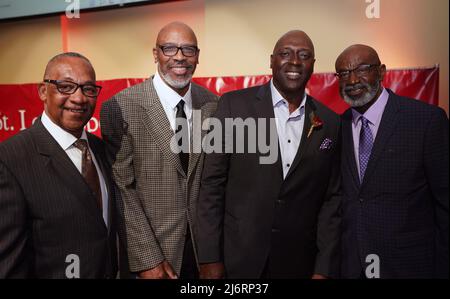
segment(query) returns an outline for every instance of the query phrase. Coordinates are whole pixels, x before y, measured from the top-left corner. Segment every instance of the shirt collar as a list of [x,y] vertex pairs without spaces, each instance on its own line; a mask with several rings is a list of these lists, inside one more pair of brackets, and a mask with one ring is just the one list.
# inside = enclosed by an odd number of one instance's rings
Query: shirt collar
[[[285,101],[285,100],[281,94],[279,92],[273,83],[273,79],[271,79],[270,82],[271,91],[273,107],[276,107],[280,105],[280,103]],[[291,115],[294,114],[299,114],[301,110],[303,110],[305,106],[306,102],[307,94],[305,90],[303,98],[299,106]]]
[[370,108],[363,114],[360,113],[354,109],[351,110],[352,112],[353,119],[352,120],[354,125],[356,125],[361,117],[363,116],[373,125],[377,125],[381,121],[381,117],[383,113],[388,100],[389,94],[386,89],[382,87],[383,89],[379,97],[378,98]]
[[158,70],[157,70],[153,79],[153,83],[160,100],[165,102],[169,106],[173,109],[175,109],[177,105],[182,98],[186,106],[192,107],[191,83],[189,83],[189,88],[185,95],[181,96],[169,86],[167,84],[160,76]]
[[[43,115],[42,113],[41,119],[42,123],[47,130],[56,141],[62,148],[65,152],[69,147],[71,147],[76,140],[77,140],[77,138],[68,132],[63,129],[52,121],[48,116],[46,112],[44,111]],[[85,130],[84,131],[83,129],[82,134],[80,139],[88,140],[87,137]]]

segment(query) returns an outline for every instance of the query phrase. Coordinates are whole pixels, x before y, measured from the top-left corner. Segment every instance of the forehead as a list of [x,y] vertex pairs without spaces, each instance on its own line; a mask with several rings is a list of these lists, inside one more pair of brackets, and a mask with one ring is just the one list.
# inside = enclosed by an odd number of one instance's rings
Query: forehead
[[338,60],[336,64],[337,69],[345,68],[347,69],[354,68],[362,64],[375,64],[377,63],[376,59],[370,52],[363,50],[354,49],[343,53]]
[[313,51],[313,47],[312,43],[308,37],[304,35],[300,34],[290,34],[292,35],[287,35],[281,38],[277,43],[275,49],[278,50],[285,48],[303,49]]
[[164,30],[158,37],[157,43],[160,44],[168,44],[168,43],[172,44],[183,45],[182,44],[197,45],[197,41],[195,36],[192,31],[191,31],[186,28],[180,27],[176,27],[176,28]]
[[70,78],[76,81],[95,81],[95,73],[91,66],[88,62],[81,58],[73,57],[63,57],[51,63],[49,70],[49,75],[52,77],[57,79]]

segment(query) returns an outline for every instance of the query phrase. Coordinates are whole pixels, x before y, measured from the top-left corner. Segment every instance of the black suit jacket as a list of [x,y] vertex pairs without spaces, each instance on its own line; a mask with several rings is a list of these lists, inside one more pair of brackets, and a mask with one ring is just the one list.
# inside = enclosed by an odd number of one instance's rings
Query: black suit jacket
[[[340,219],[338,213],[340,201],[339,186],[340,148],[339,141],[340,123],[339,116],[309,96],[306,101],[305,123],[301,141],[297,154],[284,181],[279,150],[275,164],[260,164],[259,158],[266,155],[260,152],[254,153],[240,153],[208,154],[205,159],[198,209],[198,250],[200,263],[224,261],[228,278],[260,278],[267,263],[270,278],[309,278],[315,273],[334,277],[338,270],[339,231]],[[225,118],[262,118],[268,128],[268,119],[275,118],[269,83],[265,85],[228,93],[222,96],[215,116],[223,122]],[[323,122],[323,127],[316,129],[308,139],[307,134],[311,125],[308,115],[313,111]],[[320,147],[325,138],[329,138],[333,143],[330,148],[321,150]]]
[[[114,201],[110,200],[109,215],[111,226],[107,228],[90,189],[75,166],[67,155],[38,119],[32,127],[0,144],[0,278],[66,278],[66,269],[71,263],[70,259],[66,262],[67,255],[76,254],[80,259],[80,278],[102,278],[115,277],[117,270],[115,242],[116,236],[114,221]],[[107,185],[109,197],[114,199],[114,187],[110,177],[110,167],[106,162],[103,141],[88,132],[89,144],[99,164]]]
[[381,121],[363,182],[360,184],[355,159],[351,125],[352,117],[351,109],[343,114],[342,178],[343,182],[343,202],[342,277],[347,278],[358,278],[365,271],[367,254],[378,254],[380,261],[380,278],[419,278],[448,277],[449,191],[448,185],[449,173],[448,163],[449,147],[449,125],[447,116],[443,110],[416,100],[402,97],[389,90],[389,97]]

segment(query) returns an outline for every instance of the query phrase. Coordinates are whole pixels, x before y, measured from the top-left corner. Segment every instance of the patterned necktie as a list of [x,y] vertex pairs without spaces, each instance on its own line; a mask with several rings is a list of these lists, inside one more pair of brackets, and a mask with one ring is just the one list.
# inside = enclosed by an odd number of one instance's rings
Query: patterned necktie
[[362,122],[360,134],[359,147],[359,153],[360,175],[360,179],[362,183],[364,176],[370,158],[373,145],[373,138],[371,130],[369,126],[369,121],[365,117],[361,116],[361,122]]
[[93,193],[94,197],[96,198],[98,207],[102,210],[102,201],[100,185],[98,176],[97,171],[92,158],[90,151],[89,152],[87,141],[83,139],[78,139],[73,145],[77,148],[81,150],[82,154],[82,175],[84,179],[90,188]]
[[[189,148],[188,129],[188,124],[186,115],[184,111],[184,106],[185,102],[181,99],[177,105],[176,120],[176,129],[175,134],[181,131],[182,135],[180,139],[178,140],[178,144],[181,149],[179,155],[183,170],[185,174],[187,174],[189,162],[189,150],[183,152],[183,144],[187,145],[187,149]],[[181,129],[184,128],[184,130]]]

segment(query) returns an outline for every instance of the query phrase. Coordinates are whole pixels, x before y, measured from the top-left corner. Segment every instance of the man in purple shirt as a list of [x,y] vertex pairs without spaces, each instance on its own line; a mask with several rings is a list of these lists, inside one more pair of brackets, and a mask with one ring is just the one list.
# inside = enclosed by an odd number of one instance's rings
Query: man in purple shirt
[[353,45],[344,50],[338,57],[335,65],[341,97],[352,107],[342,115],[342,187],[343,191],[342,214],[342,253],[341,274],[342,278],[448,278],[449,192],[449,170],[448,166],[449,144],[449,124],[447,115],[441,108],[397,95],[381,85],[387,69],[373,48],[363,45]]

